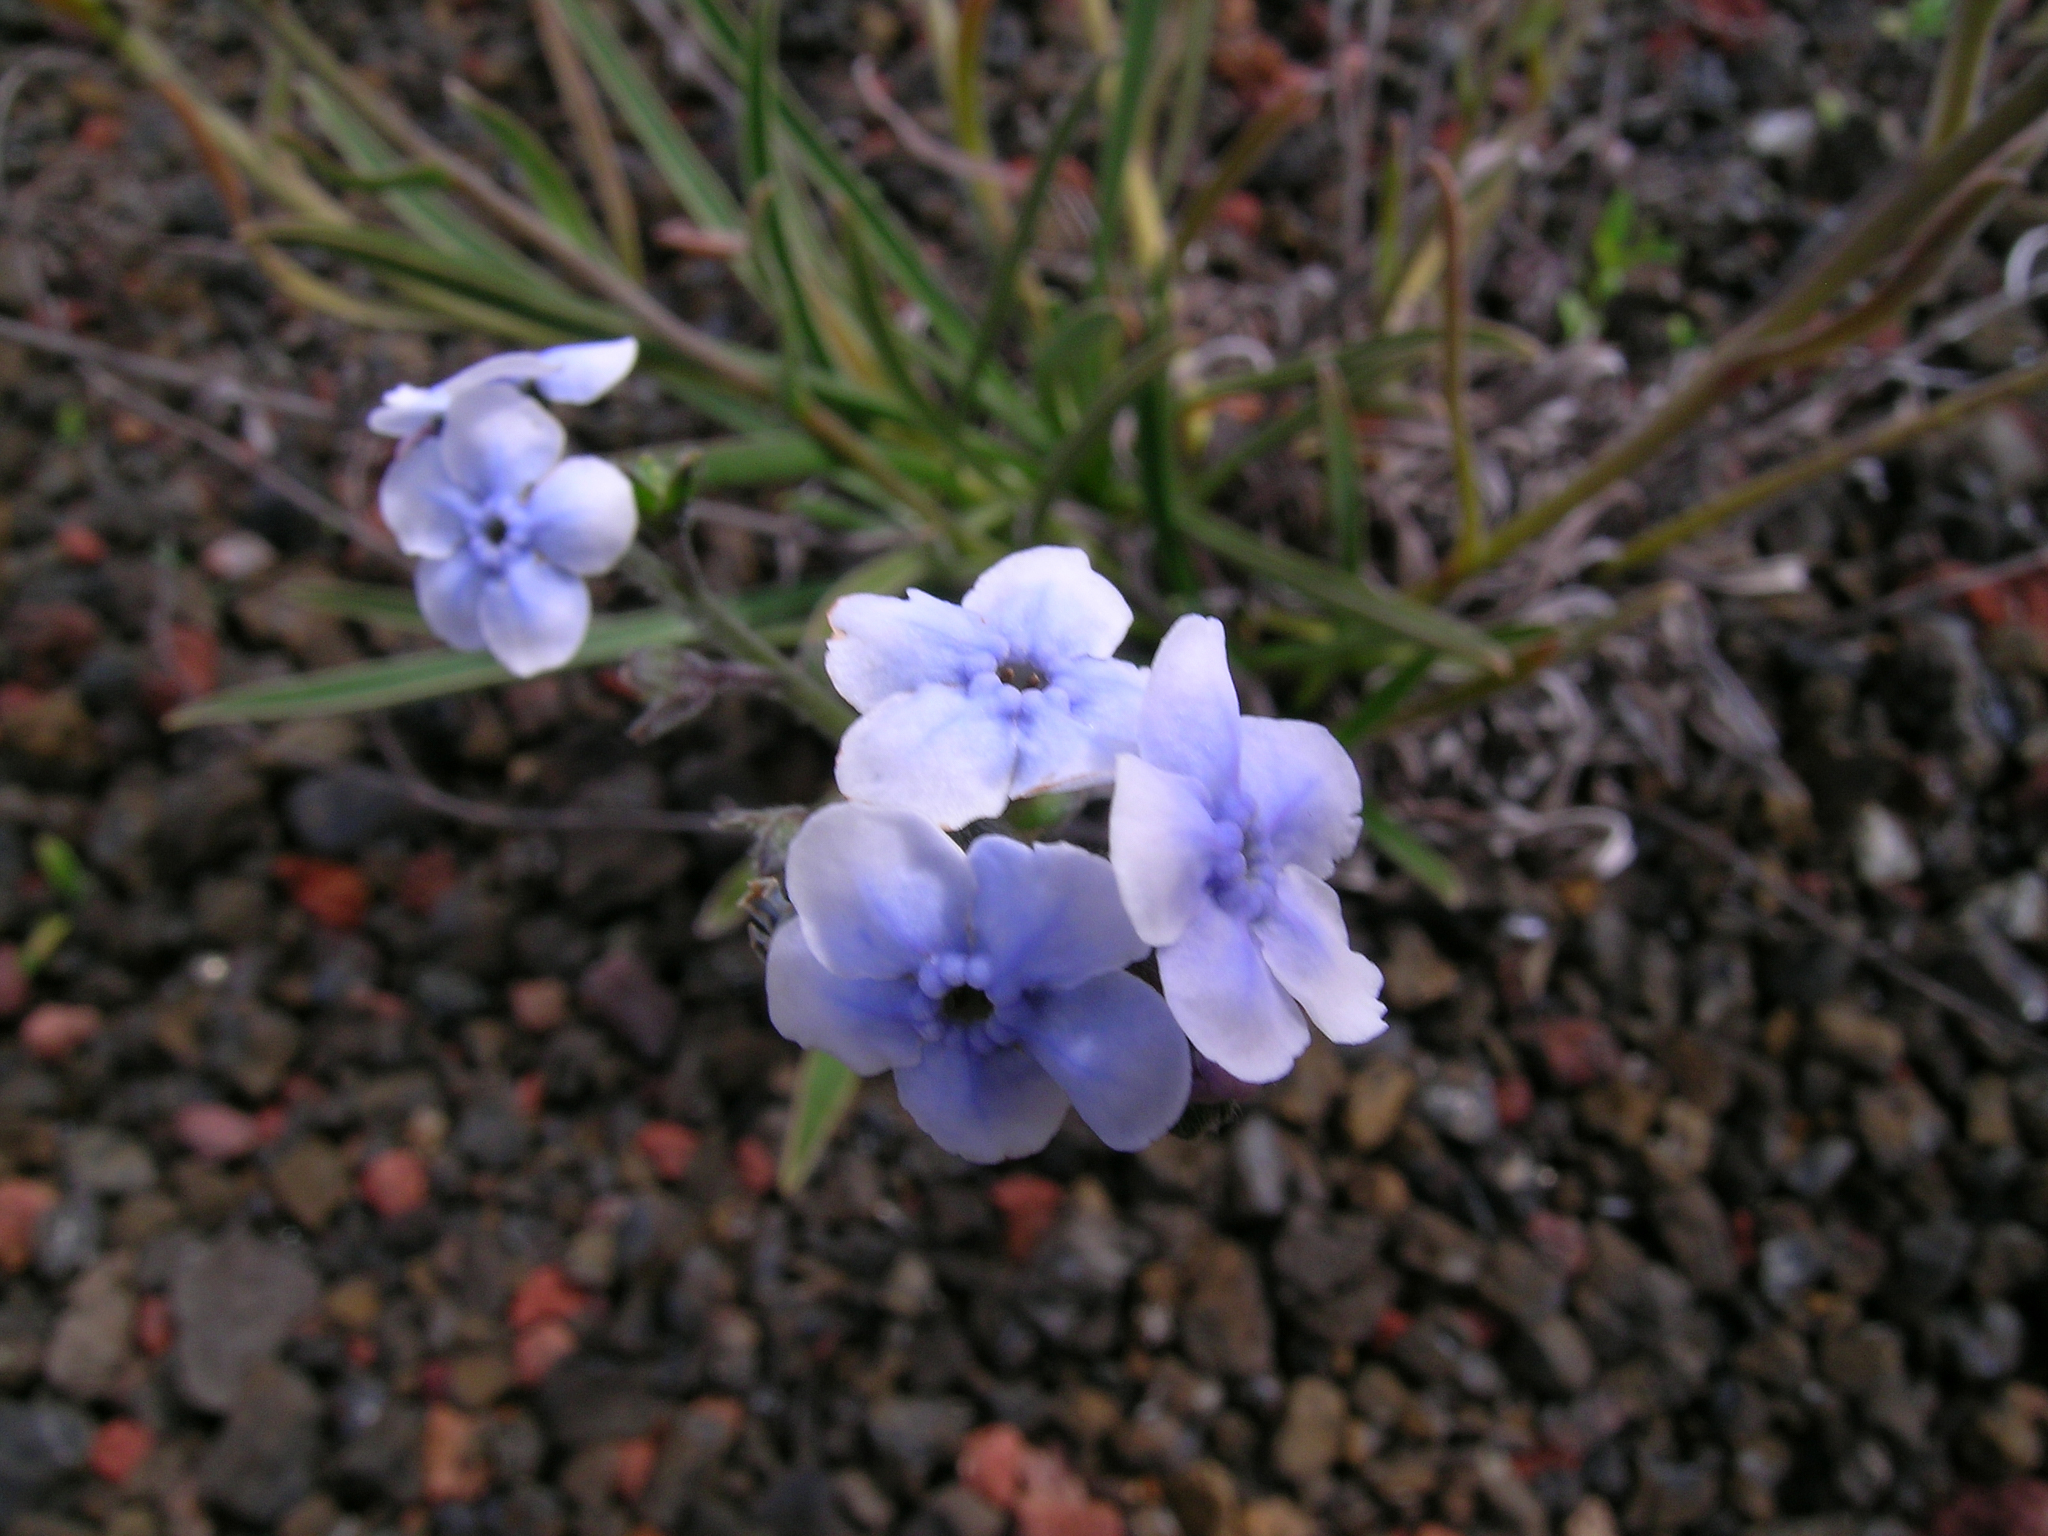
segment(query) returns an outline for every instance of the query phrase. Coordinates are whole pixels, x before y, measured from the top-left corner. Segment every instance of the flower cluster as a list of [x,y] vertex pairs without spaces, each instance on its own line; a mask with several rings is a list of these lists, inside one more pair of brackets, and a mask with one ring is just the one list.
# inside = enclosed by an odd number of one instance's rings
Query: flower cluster
[[[1312,723],[1241,716],[1218,621],[1186,616],[1166,634],[1148,671],[1114,657],[1133,619],[1128,605],[1079,550],[1041,546],[994,564],[956,606],[914,589],[906,598],[853,595],[834,605],[827,672],[861,716],[842,740],[836,777],[847,802],[814,813],[789,846],[786,887],[795,916],[775,933],[768,960],[769,1016],[788,1039],[829,1051],[862,1075],[893,1070],[903,1106],[941,1146],[983,1163],[1039,1151],[1054,1135],[1069,1103],[1109,1147],[1135,1151],[1166,1132],[1186,1108],[1195,1059],[1247,1084],[1277,1080],[1308,1045],[1310,1021],[1338,1043],[1362,1043],[1385,1029],[1378,967],[1351,948],[1331,875],[1360,835],[1361,787],[1354,763],[1328,731]],[[1002,813],[1011,801],[1045,792],[1111,789],[1109,858],[1061,843],[1031,845],[991,831],[963,846],[947,833]],[[1128,970],[1156,951],[1160,992]]]
[[488,650],[509,671],[524,678],[563,665],[576,653],[589,627],[592,606],[584,580],[614,566],[634,539],[638,515],[631,483],[615,465],[593,456],[566,456],[564,427],[523,386],[556,403],[586,403],[599,397],[632,371],[638,343],[625,339],[493,356],[427,389],[404,384],[389,391],[368,420],[373,431],[402,440],[379,488],[379,510],[403,553],[416,558],[415,589],[420,611],[435,634],[458,650]]

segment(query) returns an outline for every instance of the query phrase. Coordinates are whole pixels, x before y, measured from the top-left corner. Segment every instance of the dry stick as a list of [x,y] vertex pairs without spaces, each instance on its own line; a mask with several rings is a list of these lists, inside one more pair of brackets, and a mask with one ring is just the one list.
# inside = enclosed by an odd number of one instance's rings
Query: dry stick
[[396,547],[379,527],[352,515],[332,500],[208,424],[175,409],[106,372],[88,365],[87,378],[94,392],[110,398],[120,406],[197,445],[228,462],[320,524],[382,555],[396,555]]
[[1924,433],[1955,423],[1973,412],[2012,397],[2048,387],[2048,360],[2024,369],[2013,370],[1956,393],[1923,410],[1878,425],[1706,499],[1634,539],[1595,573],[1602,579],[1614,577],[1653,560],[1678,543],[1686,541],[1739,514],[1842,469],[1857,458],[1881,456]]
[[554,0],[534,0],[533,11],[544,55],[596,195],[609,240],[629,276],[637,280],[643,276],[638,213],[599,97]]
[[1464,568],[1475,558],[1483,540],[1483,517],[1466,405],[1466,332],[1467,312],[1464,209],[1455,171],[1442,154],[1431,152],[1425,165],[1438,187],[1445,254],[1443,280],[1444,381],[1443,387],[1460,519],[1453,565]]
[[[1336,60],[1339,71],[1336,106],[1337,130],[1342,154],[1341,205],[1341,274],[1349,280],[1368,270],[1371,261],[1364,245],[1364,213],[1368,160],[1376,127],[1378,90],[1391,15],[1391,0],[1371,0],[1363,40],[1364,66],[1360,79],[1348,83],[1342,74],[1343,60]],[[1381,218],[1392,216],[1389,210],[1382,210]],[[1344,8],[1348,25],[1350,8]]]
[[331,420],[336,413],[332,404],[308,396],[247,385],[227,374],[114,347],[49,327],[0,316],[0,339],[161,383],[199,391],[225,401],[314,420]]
[[2048,568],[2048,545],[1993,564],[1908,587],[1872,603],[1845,612],[1822,626],[1823,633],[1835,633],[1863,627],[1930,605],[1946,602],[1986,587],[2009,581]]
[[1916,967],[1890,947],[1859,933],[1782,876],[1766,869],[1724,835],[1664,806],[1652,804],[1639,807],[1637,813],[1725,863],[1738,877],[1767,891],[1783,906],[1873,967],[1974,1027],[1981,1043],[1994,1057],[2006,1055],[2005,1047],[2015,1044],[2032,1053],[2048,1055],[2048,1045],[2035,1038],[2023,1025],[1981,1004]]
[[722,813],[613,810],[590,808],[534,809],[501,805],[457,796],[430,783],[417,769],[388,720],[380,716],[371,723],[371,734],[390,769],[389,773],[356,765],[348,771],[354,776],[386,785],[422,808],[470,824],[503,830],[572,832],[610,830],[679,833],[731,832],[735,830]]

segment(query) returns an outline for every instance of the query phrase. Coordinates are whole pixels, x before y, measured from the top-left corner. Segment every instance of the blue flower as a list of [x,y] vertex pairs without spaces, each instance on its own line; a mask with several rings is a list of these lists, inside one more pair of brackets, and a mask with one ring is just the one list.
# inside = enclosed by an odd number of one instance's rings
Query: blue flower
[[837,765],[839,790],[853,801],[910,809],[948,829],[1001,813],[1012,799],[1110,783],[1117,752],[1129,746],[1144,682],[1144,670],[1113,658],[1132,621],[1131,609],[1111,582],[1091,570],[1085,551],[1044,545],[1008,556],[987,569],[958,606],[913,589],[905,599],[858,593],[833,605],[826,665],[836,689],[862,714],[842,739]]
[[1310,1040],[1304,1013],[1332,1040],[1349,1044],[1371,1039],[1385,1028],[1379,968],[1351,950],[1339,900],[1326,880],[1360,836],[1362,794],[1356,767],[1331,733],[1314,723],[1241,716],[1226,657],[1223,628],[1215,619],[1189,616],[1177,621],[1158,648],[1138,722],[1138,752],[1119,757],[1110,816],[1110,855],[1126,910],[1140,938],[1156,945],[1164,997],[1195,1048],[1234,1077],[1253,1084],[1282,1077]]
[[405,439],[436,425],[460,395],[489,384],[532,384],[543,398],[561,404],[587,404],[601,397],[634,369],[639,344],[632,336],[608,341],[566,344],[536,352],[512,352],[493,355],[428,388],[403,383],[390,389],[367,418],[370,430],[385,436]]
[[630,546],[638,524],[632,486],[621,470],[596,456],[563,457],[566,435],[556,418],[512,384],[500,381],[462,390],[449,403],[442,431],[403,448],[384,476],[378,497],[383,518],[404,552],[420,559],[414,582],[420,609],[432,631],[457,650],[487,649],[509,671],[524,678],[560,666],[576,653],[588,628],[592,606],[583,578],[609,570]]
[[1159,1137],[1179,1119],[1189,1095],[1191,1053],[1160,994],[1124,970],[1148,952],[1123,912],[1108,861],[1067,844],[1032,845],[985,835],[964,852],[933,824],[907,812],[841,804],[815,812],[791,842],[785,887],[798,916],[776,930],[767,962],[769,1017],[786,1038],[830,1052],[862,1076],[893,1070],[902,1106],[939,1145],[977,1163],[1027,1155],[1044,1147],[1058,1129],[1069,1101],[1109,1147],[1136,1151]]

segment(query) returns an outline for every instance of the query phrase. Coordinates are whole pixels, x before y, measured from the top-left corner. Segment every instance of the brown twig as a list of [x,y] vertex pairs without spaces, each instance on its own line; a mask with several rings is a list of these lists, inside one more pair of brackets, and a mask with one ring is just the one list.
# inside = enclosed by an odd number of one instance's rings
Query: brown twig
[[[0,339],[161,383],[194,390],[234,404],[253,406],[278,413],[322,421],[335,418],[334,405],[306,395],[251,386],[213,370],[122,349],[45,326],[0,316]],[[247,254],[235,247],[238,258]]]
[[2035,1038],[2023,1025],[1981,1004],[1910,963],[1893,948],[1857,932],[1784,877],[1766,869],[1725,835],[1662,805],[1651,804],[1635,808],[1637,814],[1724,863],[1739,878],[1766,891],[1785,908],[1886,976],[1969,1024],[1988,1053],[2006,1057],[2013,1044],[2030,1053],[2048,1056],[2048,1045]]
[[1879,600],[1851,609],[1831,620],[1823,628],[1831,633],[1873,624],[1925,606],[1946,602],[1984,587],[2019,578],[2048,567],[2048,545],[1996,563],[1910,586]]

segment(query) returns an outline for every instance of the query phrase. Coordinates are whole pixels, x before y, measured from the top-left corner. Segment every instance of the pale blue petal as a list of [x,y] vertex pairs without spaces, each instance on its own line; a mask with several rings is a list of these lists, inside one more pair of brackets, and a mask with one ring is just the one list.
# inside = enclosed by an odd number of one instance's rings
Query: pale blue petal
[[863,1077],[916,1063],[924,1046],[915,1026],[933,1011],[914,979],[874,980],[839,977],[828,971],[810,951],[801,922],[787,922],[777,930],[771,943],[766,969],[767,1004],[772,1024],[784,1037],[804,1047],[825,1050]]
[[1220,809],[1238,789],[1239,705],[1229,671],[1223,625],[1213,618],[1188,614],[1172,625],[1155,654],[1139,718],[1138,751],[1150,764],[1197,779]]
[[1138,935],[1154,945],[1176,942],[1209,902],[1204,889],[1215,858],[1216,826],[1195,781],[1152,765],[1127,753],[1119,758],[1109,820],[1110,858],[1125,908]]
[[459,552],[446,559],[423,559],[414,571],[416,603],[430,630],[448,645],[462,651],[484,650],[485,642],[478,611],[486,576],[466,552]]
[[1375,963],[1352,950],[1337,892],[1299,865],[1283,870],[1272,909],[1252,926],[1262,954],[1277,979],[1327,1037],[1340,1044],[1359,1044],[1385,1031],[1385,1008],[1380,999],[1382,975]]
[[443,386],[425,388],[409,384],[399,384],[386,391],[379,405],[370,412],[366,423],[372,432],[388,437],[405,438],[434,425],[445,414],[450,397]]
[[1134,931],[1120,901],[1115,875],[1106,859],[1067,843],[1028,844],[993,834],[976,839],[967,852],[976,880],[974,926],[980,952],[992,962],[992,993],[1027,988],[1069,988],[1106,973],[1118,972],[1146,956],[1150,948]]
[[1120,971],[1097,977],[1075,989],[1044,994],[1018,1026],[1021,1044],[1065,1092],[1082,1118],[1111,1149],[1128,1152],[1140,1151],[1171,1129],[1185,1109],[1190,1090],[1191,1061],[1188,1043],[1161,995],[1133,975]]
[[913,588],[904,599],[863,593],[840,597],[828,613],[832,636],[827,645],[826,668],[835,687],[856,710],[867,711],[885,699],[936,682],[964,685],[976,673],[991,672],[999,659],[1000,642],[980,620],[960,607]]
[[1112,761],[1116,753],[1136,750],[1139,720],[1149,674],[1146,670],[1128,662],[1081,657],[1058,662],[1049,669],[1049,681],[1067,695],[1071,715],[1106,749]]
[[527,534],[535,551],[557,567],[580,576],[593,576],[610,570],[630,547],[638,527],[638,514],[632,486],[626,475],[610,462],[591,456],[576,456],[562,460],[537,483],[528,502]]
[[1240,723],[1240,784],[1253,805],[1274,862],[1301,866],[1319,879],[1326,879],[1340,861],[1356,848],[1361,828],[1362,792],[1358,769],[1347,751],[1325,727],[1306,721],[1245,717]]
[[495,496],[521,496],[556,464],[564,450],[566,435],[559,421],[533,399],[507,383],[494,383],[467,390],[454,396],[440,437],[444,462],[452,480],[480,502]]
[[1279,985],[1247,926],[1206,899],[1178,942],[1160,949],[1158,958],[1163,993],[1178,1023],[1194,1047],[1233,1076],[1246,1083],[1272,1082],[1284,1076],[1308,1044],[1309,1030],[1301,1010]]
[[458,507],[466,500],[448,479],[437,438],[426,438],[394,458],[381,479],[378,495],[380,515],[403,553],[416,558],[443,559],[453,554],[465,541],[469,533]]
[[793,840],[787,857],[785,883],[812,952],[832,972],[850,978],[883,979],[915,975],[923,961],[936,954],[964,952],[975,889],[967,855],[931,823],[911,813],[838,803],[811,814]]
[[841,740],[836,767],[837,787],[849,800],[913,811],[949,829],[1001,814],[1008,804],[1018,745],[1016,725],[992,694],[977,698],[954,686],[933,683],[883,701],[853,723]]
[[988,1164],[1041,1151],[1058,1130],[1068,1104],[1062,1088],[1024,1051],[1013,1046],[978,1055],[966,1046],[964,1032],[952,1032],[939,1043],[927,1047],[920,1063],[896,1071],[895,1078],[900,1103],[916,1122],[938,1145],[972,1162]]
[[515,676],[530,677],[560,667],[571,659],[582,644],[591,618],[591,602],[584,582],[531,554],[508,560],[498,577],[485,584],[478,610],[483,637],[495,659]]
[[638,359],[638,342],[632,336],[613,340],[559,345],[538,353],[537,390],[545,399],[566,404],[587,404],[598,399],[631,373]]
[[1011,653],[1047,661],[1064,656],[1107,658],[1112,655],[1130,629],[1133,611],[1112,582],[1092,570],[1084,550],[1059,546],[1038,546],[1009,555],[988,568],[964,596],[961,607],[983,618],[1007,643]]
[[1022,695],[1016,726],[1017,754],[1009,793],[1013,798],[1106,785],[1113,779],[1115,754],[1096,739],[1072,713],[1064,695],[1051,690],[1026,690]]

